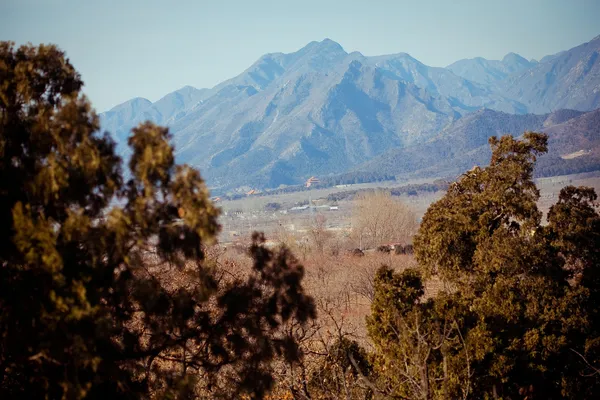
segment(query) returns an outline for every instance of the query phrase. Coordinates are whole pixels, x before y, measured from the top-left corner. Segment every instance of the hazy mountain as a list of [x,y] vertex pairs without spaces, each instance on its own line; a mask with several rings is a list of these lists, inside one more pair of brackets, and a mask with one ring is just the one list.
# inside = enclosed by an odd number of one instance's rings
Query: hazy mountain
[[133,126],[133,122],[143,111],[152,106],[152,102],[144,98],[135,98],[133,99],[118,105],[106,112],[100,114],[100,120],[102,129],[108,131],[119,141],[126,139],[129,133],[129,129]]
[[529,61],[517,54],[513,53],[509,53],[501,60],[489,60],[479,57],[471,59],[467,59],[459,60],[445,68],[453,72],[457,75],[466,79],[485,85],[492,85],[507,78],[509,75],[523,71],[531,68],[538,63],[534,61]]
[[417,86],[425,89],[434,96],[443,96],[455,102],[455,106],[462,107],[466,112],[485,107],[513,113],[525,113],[526,109],[523,105],[495,92],[487,86],[483,85],[472,79],[465,79],[447,68],[429,67],[405,53],[372,57],[363,57],[365,63],[381,69]]
[[259,90],[265,89],[278,78],[284,75],[296,74],[297,75],[310,72],[316,72],[327,71],[336,66],[346,58],[347,54],[344,50],[341,45],[329,39],[325,39],[320,42],[314,41],[297,51],[289,54],[279,53],[272,53],[263,56],[246,70],[239,75],[216,86],[211,91],[216,92],[228,86],[252,86]]
[[590,41],[574,48],[545,59],[532,68],[507,78],[502,84],[502,93],[506,96],[524,104],[531,113],[542,113],[564,108],[586,111],[600,107],[600,35]]
[[120,143],[126,140],[132,127],[136,126],[140,123],[148,120],[161,125],[169,125],[204,98],[208,90],[206,89],[197,89],[190,86],[186,86],[178,90],[168,94],[154,103],[144,98],[136,98],[118,105],[106,112],[100,114],[100,122],[103,130],[110,131]]
[[476,165],[487,165],[491,152],[488,145],[488,137],[509,134],[520,136],[526,131],[546,132],[549,136],[549,153],[539,158],[538,167],[541,175],[578,172],[600,168],[600,109],[584,113],[573,110],[560,110],[546,115],[512,115],[491,110],[482,110],[468,115],[448,126],[436,137],[424,143],[400,149],[393,149],[356,168],[362,172],[374,172],[411,177],[434,177],[454,175],[465,171]]
[[543,129],[549,136],[549,153],[541,157],[536,168],[538,175],[545,176],[563,175],[569,173],[582,172],[600,170],[600,109],[598,109]]
[[[337,43],[329,39],[311,43],[292,54],[274,53],[263,56],[241,74],[210,89],[196,89],[188,86],[171,93],[154,103],[138,98],[119,105],[101,115],[102,128],[115,134],[121,154],[128,155],[124,143],[132,127],[146,120],[169,126],[173,134],[177,160],[199,167],[212,188],[224,190],[241,186],[271,187],[301,182],[309,176],[335,174],[394,160],[402,171],[415,171],[436,165],[445,159],[448,166],[458,168],[452,157],[485,145],[489,135],[531,129],[558,124],[563,116],[556,113],[549,116],[511,115],[567,107],[585,111],[599,106],[598,42],[597,38],[588,43],[544,59],[539,64],[511,52],[499,61],[481,59],[461,60],[445,68],[429,67],[405,53],[382,56],[367,57],[358,52],[348,53]],[[562,112],[571,118],[573,112]],[[425,152],[419,156],[414,149]]]
[[551,60],[561,55],[566,52],[566,50],[555,54],[549,55],[544,56],[540,61],[540,63],[543,63]]
[[285,78],[278,85],[271,85],[259,92],[251,86],[228,86],[196,108],[173,125],[178,160],[199,166],[214,186],[246,185],[277,186],[281,184],[297,183],[306,175],[342,172],[391,148],[425,140],[461,115],[462,109],[443,97],[433,96],[427,91],[383,70],[371,67],[346,57],[332,72],[295,70],[284,74]]

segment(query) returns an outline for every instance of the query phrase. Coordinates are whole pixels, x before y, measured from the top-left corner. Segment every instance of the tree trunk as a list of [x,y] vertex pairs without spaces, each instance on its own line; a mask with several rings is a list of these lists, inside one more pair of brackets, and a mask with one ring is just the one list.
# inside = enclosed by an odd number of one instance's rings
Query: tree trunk
[[448,392],[447,394],[448,388],[448,383],[447,385],[448,379],[448,371],[447,358],[445,353],[443,356],[443,375],[444,373],[443,380],[443,391],[444,399],[448,399]]
[[428,367],[427,362],[424,362],[424,364],[421,369],[421,377],[422,399],[425,400],[429,400],[430,398],[430,392],[428,376]]

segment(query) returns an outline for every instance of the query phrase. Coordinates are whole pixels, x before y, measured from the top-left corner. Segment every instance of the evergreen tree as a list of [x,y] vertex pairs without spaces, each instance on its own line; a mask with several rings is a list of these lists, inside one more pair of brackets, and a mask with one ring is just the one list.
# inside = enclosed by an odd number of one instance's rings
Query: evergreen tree
[[12,43],[2,42],[0,46],[0,336],[0,398],[39,399],[122,398],[135,399],[161,395],[171,398],[234,398],[245,392],[249,397],[262,397],[272,384],[271,360],[281,355],[291,361],[300,357],[296,342],[280,333],[280,326],[291,318],[301,323],[315,316],[313,303],[300,286],[304,270],[287,250],[273,253],[263,247],[264,237],[255,234],[251,251],[255,266],[246,278],[227,279],[204,256],[204,245],[213,241],[218,229],[218,211],[209,200],[208,190],[197,171],[185,165],[175,165],[168,130],[148,123],[135,128],[128,142],[133,152],[129,164],[131,179],[124,181],[120,159],[108,134],[100,135],[98,118],[81,92],[82,80],[62,52],[53,46],[25,46],[15,49]]
[[[594,398],[599,396],[600,384],[598,349],[600,271],[600,217],[595,207],[596,195],[592,189],[569,187],[562,190],[558,202],[549,212],[547,225],[541,225],[542,214],[537,207],[539,192],[533,180],[533,169],[536,157],[547,150],[547,136],[535,133],[526,133],[521,141],[508,136],[491,139],[492,157],[489,167],[469,170],[450,186],[445,196],[428,208],[414,242],[420,272],[408,270],[400,274],[384,269],[377,275],[372,315],[368,321],[370,335],[376,344],[377,358],[374,368],[392,397],[418,399],[472,398],[537,399]],[[420,276],[437,276],[443,281],[443,290],[433,297],[425,298]]]

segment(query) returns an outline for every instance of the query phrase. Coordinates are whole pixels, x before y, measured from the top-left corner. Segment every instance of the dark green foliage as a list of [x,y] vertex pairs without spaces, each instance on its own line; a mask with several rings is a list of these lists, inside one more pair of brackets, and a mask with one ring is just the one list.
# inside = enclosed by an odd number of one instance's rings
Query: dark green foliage
[[97,134],[99,120],[80,91],[83,82],[63,54],[53,46],[14,48],[9,42],[0,44],[0,244],[0,399],[148,398],[153,395],[171,398],[234,398],[243,393],[259,399],[272,386],[271,360],[281,356],[293,363],[300,356],[296,342],[280,333],[282,324],[292,320],[302,323],[314,317],[314,306],[301,287],[303,269],[286,249],[275,253],[263,248],[264,237],[255,235],[250,251],[255,264],[246,278],[227,279],[204,255],[203,246],[213,240],[219,229],[216,219],[219,213],[209,200],[208,192],[198,172],[190,167],[175,165],[168,130],[148,123],[135,128],[129,142],[132,152],[130,163],[131,179],[123,183],[120,160],[108,135]]
[[319,185],[322,187],[328,187],[336,185],[354,184],[365,183],[388,181],[394,181],[396,180],[394,175],[377,173],[378,172],[372,172],[354,171],[335,176],[329,177],[324,177],[321,181]]
[[349,190],[333,193],[327,196],[328,201],[352,200],[356,195],[370,192],[381,191],[385,191],[389,190],[389,193],[393,196],[412,195],[416,195],[420,192],[435,192],[445,190],[448,188],[448,183],[443,180],[436,180],[432,183],[414,184],[406,185],[392,188],[362,189]]
[[537,164],[535,168],[535,177],[550,177],[554,176],[575,174],[596,171],[600,171],[600,156],[593,154],[571,159],[564,159],[558,156],[549,155],[541,159]]
[[404,254],[413,254],[414,252],[414,248],[412,244],[409,244],[404,246],[397,244],[394,249],[395,254],[399,254],[397,255]]
[[490,139],[493,155],[487,168],[474,167],[451,184],[445,196],[428,209],[414,242],[421,273],[427,277],[436,276],[442,280],[443,289],[433,297],[425,298],[419,272],[408,270],[398,274],[384,268],[377,274],[372,314],[368,321],[370,335],[378,348],[374,370],[391,397],[428,399],[465,398],[544,399],[595,398],[600,395],[599,353],[600,255],[600,218],[593,189],[569,187],[562,190],[557,204],[550,209],[546,227],[541,224],[542,214],[536,206],[540,194],[533,181],[533,169],[537,156],[547,150],[547,137],[541,134],[527,132],[521,141],[508,136]]
[[378,252],[386,253],[390,253],[391,251],[391,247],[387,245],[380,245],[382,246],[378,246],[377,249]]
[[434,301],[424,299],[424,288],[420,272],[410,268],[398,274],[384,265],[377,273],[375,279],[375,297],[372,304],[372,314],[367,320],[368,332],[376,347],[374,375],[387,397],[400,399],[459,398],[468,392],[470,375],[468,355],[464,352],[464,343],[458,326],[468,323],[459,312],[465,312],[465,308],[455,296],[441,296]]
[[446,195],[430,207],[424,216],[419,235],[415,239],[416,254],[423,265],[446,276],[459,272],[474,270],[473,259],[478,242],[494,234],[497,229],[502,227],[514,232],[522,229],[528,231],[538,226],[542,217],[535,204],[540,195],[532,179],[533,166],[536,154],[546,151],[546,139],[544,135],[526,132],[524,141],[517,141],[508,135],[499,140],[493,137],[489,140],[494,152],[489,167],[483,169],[476,167],[462,175],[457,182],[451,184]]
[[[341,175],[324,177],[320,179],[320,182],[312,184],[309,188],[304,184],[292,185],[277,189],[266,190],[263,192],[255,194],[254,196],[273,195],[306,191],[323,188],[331,187],[337,185],[342,185],[377,182],[390,181],[396,181],[395,177],[392,175],[373,173],[365,173],[358,171],[346,173]],[[231,194],[229,195],[223,195],[222,198],[229,200],[236,200],[245,197],[245,194]]]
[[275,202],[271,202],[266,204],[265,203],[264,210],[268,212],[272,212],[279,211],[281,208],[282,207],[280,203]]

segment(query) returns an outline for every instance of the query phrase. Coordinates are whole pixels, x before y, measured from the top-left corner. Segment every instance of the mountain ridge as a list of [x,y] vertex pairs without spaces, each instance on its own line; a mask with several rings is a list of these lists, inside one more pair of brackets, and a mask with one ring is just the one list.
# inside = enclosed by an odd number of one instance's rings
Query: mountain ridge
[[[436,137],[425,143],[402,149],[394,149],[357,167],[356,171],[363,173],[377,172],[383,174],[415,178],[434,177],[456,175],[476,165],[487,165],[491,152],[488,143],[489,137],[510,134],[517,137],[528,131],[536,131],[548,134],[549,138],[548,153],[538,159],[538,170],[546,170],[564,168],[567,173],[587,171],[587,166],[600,167],[600,108],[587,112],[572,110],[559,110],[552,113],[540,115],[531,114],[521,115],[513,115],[492,110],[481,110],[464,117],[448,127]],[[567,165],[561,157],[582,150],[586,151],[583,157],[582,169],[573,165]]]
[[[600,62],[595,54],[600,40],[596,39],[538,62],[530,61],[515,53],[508,53],[500,60],[471,59],[458,61],[445,68],[427,66],[406,53],[377,56],[365,56],[358,52],[347,53],[342,46],[330,39],[310,43],[293,53],[270,53],[263,56],[240,74],[209,89],[181,88],[152,103],[139,98],[123,103],[100,115],[102,128],[114,134],[121,154],[127,157],[128,151],[124,145],[130,128],[145,120],[168,126],[172,132],[177,162],[186,162],[200,169],[212,188],[226,191],[240,186],[273,187],[298,183],[311,175],[327,175],[350,171],[389,151],[428,143],[447,130],[452,124],[478,110],[488,109],[521,116],[535,111],[540,114],[546,108],[572,108],[584,111],[600,107],[600,94],[596,90],[600,84]],[[547,78],[549,70],[554,71],[551,80]]]

